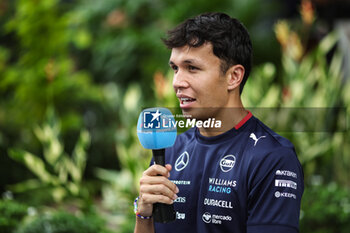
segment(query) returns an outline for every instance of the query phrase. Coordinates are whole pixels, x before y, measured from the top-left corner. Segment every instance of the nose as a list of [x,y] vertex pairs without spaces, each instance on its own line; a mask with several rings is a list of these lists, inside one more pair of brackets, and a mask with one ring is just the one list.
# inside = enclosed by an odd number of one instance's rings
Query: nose
[[188,88],[189,86],[188,80],[185,73],[180,69],[174,74],[173,81],[173,87],[175,90],[184,88]]

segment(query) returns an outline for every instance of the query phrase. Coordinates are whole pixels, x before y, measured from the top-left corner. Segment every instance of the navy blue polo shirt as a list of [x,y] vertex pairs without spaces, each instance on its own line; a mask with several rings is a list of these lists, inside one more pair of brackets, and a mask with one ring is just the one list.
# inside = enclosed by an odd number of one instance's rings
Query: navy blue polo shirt
[[294,233],[298,232],[298,225],[301,199],[304,187],[302,167],[299,162],[292,144],[286,139],[278,135],[249,113],[236,127],[220,135],[212,137],[205,137],[200,134],[197,128],[193,128],[178,136],[173,147],[166,149],[166,162],[174,166],[169,179],[179,187],[178,197],[174,203],[177,219],[170,223],[155,223],[155,233],[177,233],[181,232],[214,233]]

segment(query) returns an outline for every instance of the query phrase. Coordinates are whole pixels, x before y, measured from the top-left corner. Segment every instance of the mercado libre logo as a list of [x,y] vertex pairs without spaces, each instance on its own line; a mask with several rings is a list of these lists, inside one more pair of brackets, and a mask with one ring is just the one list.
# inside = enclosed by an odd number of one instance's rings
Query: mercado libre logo
[[157,109],[151,111],[143,111],[143,122],[142,129],[161,129],[184,128],[189,128],[193,127],[202,128],[219,128],[222,126],[222,122],[213,118],[209,118],[206,120],[198,120],[189,116],[185,116],[186,118],[182,118],[181,119],[182,115],[176,115],[176,121],[173,115],[167,115],[163,113]]

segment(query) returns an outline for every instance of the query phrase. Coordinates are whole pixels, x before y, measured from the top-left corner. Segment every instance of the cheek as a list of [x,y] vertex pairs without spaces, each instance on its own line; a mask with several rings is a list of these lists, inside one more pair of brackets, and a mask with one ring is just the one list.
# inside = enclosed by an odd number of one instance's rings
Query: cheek
[[221,105],[227,98],[227,87],[221,83],[216,82],[214,82],[207,85],[203,85],[203,83],[201,83],[195,88],[197,92],[199,98],[199,102],[203,104],[217,106]]

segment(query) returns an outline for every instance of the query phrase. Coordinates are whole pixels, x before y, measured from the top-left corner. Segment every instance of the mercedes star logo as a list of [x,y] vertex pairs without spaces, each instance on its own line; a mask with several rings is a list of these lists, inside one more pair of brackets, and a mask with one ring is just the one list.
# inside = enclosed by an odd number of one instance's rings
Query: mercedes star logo
[[175,163],[175,169],[176,171],[180,171],[184,169],[188,164],[189,160],[189,155],[187,151],[186,151],[182,153],[177,159]]

